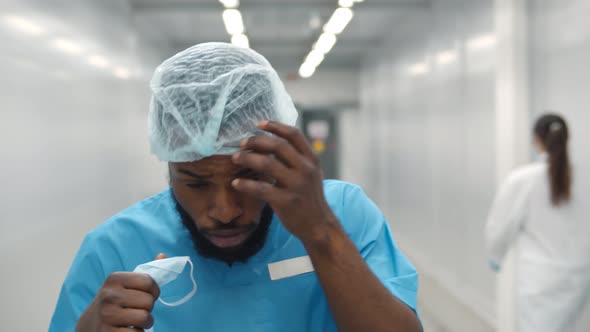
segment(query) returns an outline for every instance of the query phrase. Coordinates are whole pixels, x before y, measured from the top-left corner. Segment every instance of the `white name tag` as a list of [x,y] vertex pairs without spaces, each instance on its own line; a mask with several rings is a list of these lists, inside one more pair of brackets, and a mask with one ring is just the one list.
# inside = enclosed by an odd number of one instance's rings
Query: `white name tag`
[[270,275],[271,280],[277,280],[315,271],[309,256],[303,256],[301,257],[293,258],[269,264],[268,267]]

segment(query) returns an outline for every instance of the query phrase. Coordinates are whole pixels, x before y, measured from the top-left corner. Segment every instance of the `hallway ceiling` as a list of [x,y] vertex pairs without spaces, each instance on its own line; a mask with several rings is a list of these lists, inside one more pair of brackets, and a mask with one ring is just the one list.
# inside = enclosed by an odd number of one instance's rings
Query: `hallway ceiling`
[[[296,71],[322,31],[322,27],[338,6],[338,0],[242,0],[239,8],[242,14],[245,28],[250,41],[250,46],[267,57],[274,67],[281,71],[288,72]],[[223,6],[218,0],[130,0],[133,9],[134,21],[141,33],[157,45],[168,48],[172,54],[198,43],[210,41],[229,41],[230,37],[226,32],[222,18]],[[355,4],[353,19],[340,36],[336,45],[328,55],[321,67],[341,69],[357,69],[364,54],[379,43],[394,28],[397,21],[412,12],[428,8],[429,0],[366,0]]]

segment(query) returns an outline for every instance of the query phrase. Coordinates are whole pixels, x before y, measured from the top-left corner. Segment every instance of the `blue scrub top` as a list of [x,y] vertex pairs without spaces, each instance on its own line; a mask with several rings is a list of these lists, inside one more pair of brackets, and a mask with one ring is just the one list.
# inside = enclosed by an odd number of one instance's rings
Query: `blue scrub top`
[[[153,310],[154,332],[191,331],[298,331],[337,331],[334,319],[315,273],[311,272],[273,281],[269,277],[268,264],[307,255],[301,241],[287,231],[275,214],[270,227],[267,241],[262,249],[245,263],[235,263],[231,267],[220,261],[201,257],[196,253],[189,233],[182,224],[168,189],[125,210],[99,226],[87,235],[80,248],[63,285],[49,329],[50,332],[74,331],[78,319],[93,299],[109,274],[120,271],[132,271],[137,265],[151,261],[161,252],[169,257],[190,256],[195,266],[195,277],[198,287],[196,295],[185,304],[175,307],[167,307],[157,301]],[[324,191],[328,203],[370,268],[392,294],[416,311],[418,277],[415,269],[404,255],[397,248],[383,214],[358,186],[339,181],[325,180]],[[162,287],[161,298],[169,302],[178,300],[191,291],[192,285],[186,268],[179,279]]]

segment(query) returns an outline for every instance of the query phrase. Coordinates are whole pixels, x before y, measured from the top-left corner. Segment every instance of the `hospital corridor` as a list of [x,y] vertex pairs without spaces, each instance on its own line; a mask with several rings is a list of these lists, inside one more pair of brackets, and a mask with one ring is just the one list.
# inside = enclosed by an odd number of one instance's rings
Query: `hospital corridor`
[[0,332],[186,331],[541,332],[590,332],[590,0],[0,0],[0,239],[1,275]]

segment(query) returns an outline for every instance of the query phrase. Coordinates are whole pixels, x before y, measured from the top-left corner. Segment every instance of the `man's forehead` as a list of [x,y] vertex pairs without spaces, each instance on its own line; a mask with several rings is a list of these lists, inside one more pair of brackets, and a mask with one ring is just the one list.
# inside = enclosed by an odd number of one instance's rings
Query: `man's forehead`
[[235,174],[243,170],[244,168],[233,163],[230,156],[226,155],[215,155],[193,162],[189,162],[169,163],[171,171],[174,175],[178,175],[184,173],[183,171],[186,171],[203,176],[219,176]]

